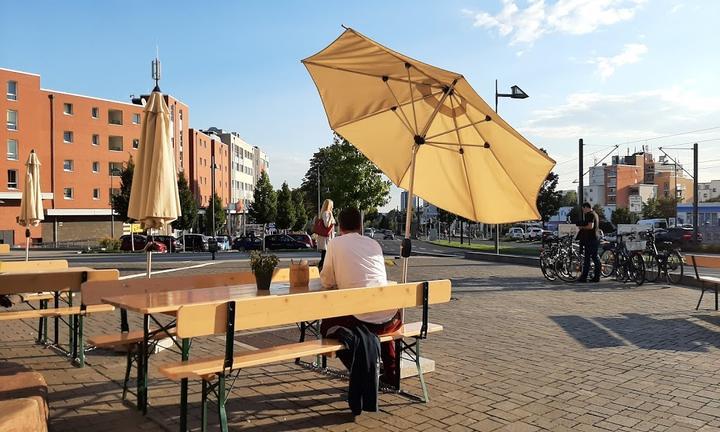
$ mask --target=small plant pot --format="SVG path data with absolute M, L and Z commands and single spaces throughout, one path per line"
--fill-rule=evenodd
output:
M 260 290 L 269 290 L 270 288 L 273 273 L 261 273 L 258 272 L 254 273 L 256 281 L 257 289 Z

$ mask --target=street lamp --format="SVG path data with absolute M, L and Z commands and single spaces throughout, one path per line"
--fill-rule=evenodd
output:
M 217 250 L 217 241 L 215 227 L 215 199 L 214 201 L 215 193 L 215 171 L 217 168 L 215 161 L 215 156 L 213 153 L 211 156 L 211 195 L 210 199 L 211 205 L 211 227 L 212 237 L 209 243 L 209 248 L 212 255 L 212 260 L 215 260 L 215 254 Z
M 519 99 L 524 99 L 529 97 L 523 90 L 516 85 L 512 85 L 510 93 L 498 93 L 498 81 L 496 78 L 495 83 L 495 112 L 498 113 L 498 99 L 502 97 L 506 98 Z M 499 255 L 500 249 L 499 245 L 500 231 L 500 225 L 495 223 L 495 253 Z
M 113 238 L 115 237 L 114 216 L 114 204 L 113 181 L 113 177 L 120 171 L 116 168 L 110 168 L 110 192 L 109 197 L 110 195 L 111 217 L 111 237 Z

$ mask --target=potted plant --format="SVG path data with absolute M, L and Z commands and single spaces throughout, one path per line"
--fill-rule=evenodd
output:
M 250 254 L 250 263 L 251 269 L 255 276 L 258 290 L 269 290 L 274 271 L 278 264 L 279 261 L 276 255 L 270 254 L 263 254 L 258 251 L 252 251 Z

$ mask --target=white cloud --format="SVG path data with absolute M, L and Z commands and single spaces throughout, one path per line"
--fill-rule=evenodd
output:
M 669 13 L 672 14 L 676 13 L 678 11 L 684 7 L 684 4 L 682 3 L 676 3 L 671 9 Z
M 643 44 L 632 43 L 630 44 L 625 44 L 622 52 L 612 57 L 597 57 L 588 61 L 588 63 L 597 65 L 598 72 L 602 78 L 604 80 L 610 77 L 618 67 L 625 65 L 639 62 L 641 58 L 648 50 L 647 46 Z
M 510 45 L 522 43 L 531 44 L 546 34 L 557 32 L 576 35 L 591 33 L 601 27 L 632 19 L 637 11 L 646 0 L 558 0 L 552 4 L 546 4 L 544 0 L 527 0 L 525 8 L 519 7 L 514 0 L 502 0 L 502 8 L 497 14 L 492 15 L 485 11 L 476 12 L 463 10 L 464 14 L 473 18 L 473 26 L 490 29 L 496 29 L 499 35 L 511 38 Z

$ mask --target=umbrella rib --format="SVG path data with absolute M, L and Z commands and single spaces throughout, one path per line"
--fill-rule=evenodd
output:
M 426 142 L 425 146 L 426 145 L 436 148 L 448 151 L 455 153 L 457 153 L 457 150 L 452 149 L 442 145 L 438 145 L 437 143 Z
M 535 209 L 535 205 L 529 202 L 520 189 L 513 178 L 509 174 L 505 168 L 500 162 L 494 152 L 491 145 L 488 147 L 496 161 L 498 165 L 505 173 L 507 177 L 520 195 L 527 204 L 529 204 L 531 209 Z M 487 141 L 476 126 L 473 126 L 475 130 L 482 139 L 487 142 Z M 463 115 L 464 114 L 470 122 L 473 122 L 468 113 L 464 111 Z
M 414 121 L 415 131 L 418 131 L 417 119 L 416 112 L 414 104 L 414 96 L 413 87 L 411 81 L 409 69 L 410 67 L 409 63 L 406 63 L 406 70 L 408 78 L 408 83 L 410 90 L 410 94 L 411 104 L 413 115 Z
M 414 136 L 415 134 L 410 125 L 403 120 L 403 117 L 402 119 L 398 113 L 397 115 L 397 110 L 391 110 L 394 112 L 398 119 L 405 127 L 409 132 L 410 134 Z M 404 119 L 407 120 L 407 119 L 408 118 Z
M 309 61 L 303 61 L 303 63 L 311 65 L 350 73 L 357 74 L 369 77 L 381 78 L 386 77 L 390 80 L 401 82 L 409 82 L 402 78 L 393 77 L 385 75 L 379 75 L 362 72 L 344 68 L 326 65 L 313 62 Z M 408 76 L 408 79 L 411 84 L 420 85 L 441 89 L 443 87 L 441 83 L 433 78 L 427 77 L 434 80 L 437 84 L 426 83 L 422 82 L 413 81 Z M 428 75 L 422 74 L 426 76 Z
M 454 131 L 458 131 L 469 127 L 473 127 L 478 124 L 489 121 L 487 117 L 485 119 L 466 125 L 461 126 L 457 127 L 453 130 L 448 130 L 444 132 L 428 137 L 426 137 L 426 140 L 432 139 L 437 137 L 451 133 Z
M 399 109 L 400 110 L 405 121 L 403 122 L 408 129 L 409 131 L 410 129 L 411 134 L 415 135 L 410 126 L 410 122 L 403 110 L 402 107 L 397 97 L 390 86 L 386 80 L 385 82 L 386 86 L 393 97 L 397 105 L 397 109 Z M 412 94 L 411 97 L 412 99 Z
M 464 156 L 464 152 L 462 148 L 462 142 L 457 123 L 457 119 L 455 113 L 456 108 L 455 105 L 454 100 L 451 96 L 450 102 L 453 113 L 453 117 L 452 117 L 455 129 L 457 140 L 460 145 L 460 150 L 459 152 L 462 160 L 463 166 L 465 173 L 466 184 L 469 197 L 470 197 L 474 218 L 476 221 L 479 219 L 475 205 L 474 199 L 471 188 L 467 166 L 466 160 Z
M 372 112 L 345 122 L 332 126 L 334 130 L 335 129 L 354 123 L 355 123 L 373 116 L 393 108 L 391 107 L 389 108 L 384 108 L 380 110 Z M 432 93 L 428 95 L 424 96 L 413 101 L 407 102 L 401 105 L 407 105 L 414 102 L 418 102 L 425 99 L 435 96 L 442 92 L 435 92 L 437 93 Z M 412 135 L 415 135 L 414 131 Z
M 452 81 L 454 82 L 448 87 L 450 88 L 445 89 L 442 97 L 438 103 L 435 107 L 432 113 L 422 131 L 421 136 L 424 138 L 430 128 L 432 123 L 436 117 L 440 109 L 443 105 L 448 96 L 452 95 L 456 81 Z
M 456 143 L 450 142 L 436 141 L 426 141 L 426 144 L 434 144 L 440 146 L 445 146 L 466 147 L 476 147 L 485 148 L 485 144 L 478 144 Z

